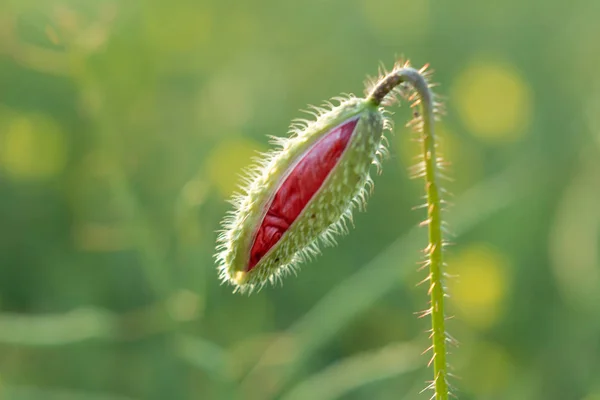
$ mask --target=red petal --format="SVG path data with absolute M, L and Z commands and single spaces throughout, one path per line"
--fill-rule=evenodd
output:
M 308 151 L 285 179 L 275 194 L 266 214 L 256 234 L 251 250 L 248 270 L 249 272 L 279 240 L 300 214 L 323 183 L 336 164 L 348 144 L 359 118 L 356 118 L 337 127 L 328 133 L 315 144 Z

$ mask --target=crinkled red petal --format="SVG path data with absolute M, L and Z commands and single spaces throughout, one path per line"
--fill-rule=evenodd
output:
M 251 249 L 249 263 L 247 271 L 250 271 L 279 240 L 297 218 L 323 183 L 336 164 L 348 144 L 358 121 L 358 117 L 335 128 L 313 145 L 293 169 L 277 190 L 258 229 Z

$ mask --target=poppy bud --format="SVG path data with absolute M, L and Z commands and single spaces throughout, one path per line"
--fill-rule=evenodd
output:
M 234 209 L 223 221 L 223 230 L 219 233 L 217 258 L 221 279 L 235 285 L 237 290 L 244 292 L 262 286 L 268 281 L 274 282 L 300 262 L 318 253 L 318 242 L 329 244 L 334 242 L 334 235 L 346 233 L 346 220 L 351 218 L 353 206 L 363 206 L 367 195 L 366 186 L 372 186 L 369 170 L 372 163 L 379 163 L 378 157 L 384 149 L 382 142 L 385 119 L 379 106 L 368 100 L 351 97 L 340 101 L 340 105 L 327 110 L 316 108 L 316 120 L 312 122 L 302 121 L 292 125 L 290 138 L 274 138 L 274 143 L 280 148 L 264 155 L 247 175 L 243 194 L 236 195 L 232 201 Z

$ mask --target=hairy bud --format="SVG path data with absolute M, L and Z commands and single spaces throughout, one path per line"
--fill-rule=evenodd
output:
M 344 234 L 354 206 L 364 206 L 368 189 L 373 184 L 368 172 L 372 163 L 379 164 L 379 157 L 385 149 L 382 143 L 384 127 L 388 125 L 382 110 L 373 101 L 351 97 L 334 99 L 341 102 L 336 108 L 329 103 L 328 109 L 314 108 L 316 120 L 310 122 L 301 120 L 292 125 L 289 138 L 274 138 L 273 143 L 280 148 L 264 155 L 246 175 L 243 193 L 233 196 L 234 209 L 225 219 L 218 240 L 218 252 L 216 256 L 219 266 L 221 279 L 235 285 L 237 290 L 245 292 L 277 280 L 300 262 L 317 254 L 319 241 L 325 244 L 334 243 L 334 234 Z

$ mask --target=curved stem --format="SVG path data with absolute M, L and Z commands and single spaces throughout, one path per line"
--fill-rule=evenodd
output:
M 434 372 L 434 378 L 430 385 L 435 391 L 435 398 L 439 400 L 448 400 L 449 390 L 447 381 L 448 369 L 446 358 L 446 335 L 444 305 L 445 292 L 443 268 L 443 247 L 440 187 L 438 181 L 438 160 L 436 156 L 436 145 L 434 131 L 434 118 L 436 103 L 423 69 L 419 71 L 405 65 L 395 69 L 380 80 L 374 87 L 367 98 L 375 105 L 381 104 L 385 97 L 399 85 L 405 82 L 410 84 L 416 93 L 418 100 L 414 103 L 420 107 L 420 114 L 416 114 L 416 121 L 417 127 L 421 134 L 423 160 L 420 166 L 419 176 L 425 177 L 425 186 L 427 201 L 427 218 L 425 222 L 429 227 L 428 235 L 429 243 L 425 250 L 427 258 L 426 262 L 429 266 L 429 282 L 430 308 L 422 314 L 431 316 L 432 361 Z

